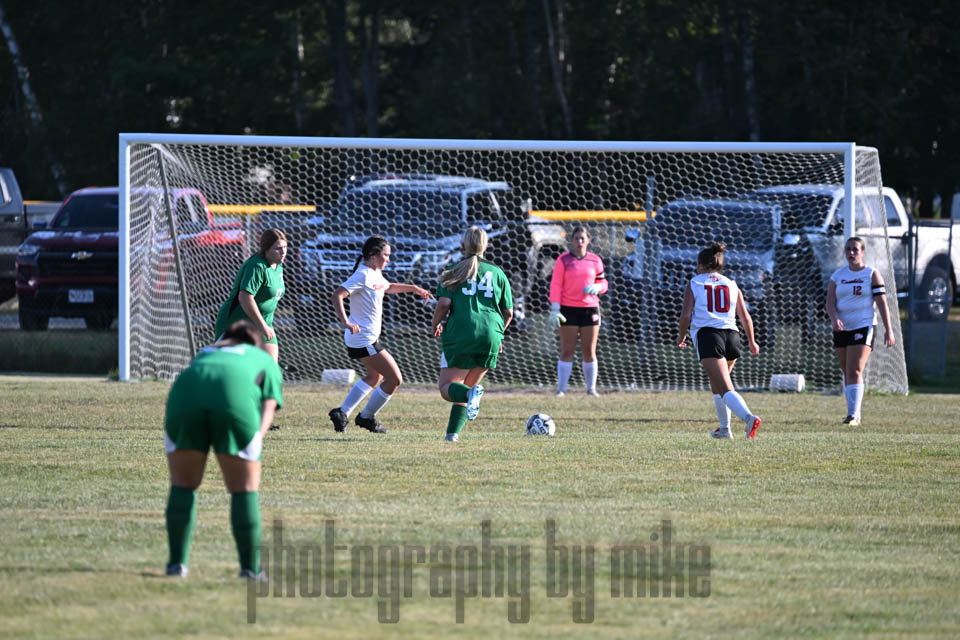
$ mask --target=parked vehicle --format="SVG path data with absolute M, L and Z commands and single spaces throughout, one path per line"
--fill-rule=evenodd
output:
M 534 305 L 546 305 L 546 289 L 556 256 L 564 250 L 564 230 L 557 225 L 526 215 L 508 183 L 454 176 L 430 174 L 354 176 L 341 192 L 335 207 L 326 213 L 320 233 L 300 247 L 298 263 L 302 271 L 297 277 L 297 299 L 303 314 L 316 314 L 318 309 L 328 309 L 330 292 L 349 276 L 364 240 L 373 233 L 385 236 L 392 244 L 391 261 L 384 274 L 389 281 L 413 282 L 432 288 L 441 271 L 460 258 L 460 237 L 469 225 L 480 225 L 487 230 L 490 244 L 486 257 L 504 268 L 512 284 L 516 307 L 520 317 L 531 292 Z M 385 308 L 388 318 L 392 310 Z
M 19 185 L 12 169 L 0 167 L 0 304 L 15 295 L 15 261 L 18 247 L 33 230 L 44 228 L 62 203 L 53 202 L 27 201 L 23 199 Z
M 48 229 L 32 233 L 18 248 L 16 259 L 16 289 L 21 329 L 31 331 L 47 329 L 50 317 L 83 317 L 89 329 L 106 330 L 117 316 L 118 286 L 118 255 L 119 191 L 117 187 L 82 189 L 71 194 L 56 213 Z M 174 189 L 169 192 L 170 207 L 177 220 L 179 246 L 189 289 L 197 298 L 220 302 L 221 291 L 203 292 L 202 282 L 216 282 L 208 276 L 211 268 L 232 274 L 245 256 L 245 235 L 238 226 L 216 227 L 203 194 L 195 189 Z M 156 231 L 150 241 L 161 274 L 155 286 L 160 290 L 176 281 L 172 242 L 164 227 Z M 162 190 L 140 190 L 133 198 L 163 202 Z
M 648 223 L 642 233 L 634 233 L 627 236 L 635 242 L 635 250 L 623 262 L 623 285 L 614 300 L 613 320 L 621 330 L 637 336 L 644 356 L 654 343 L 672 343 L 676 336 L 677 321 L 681 312 L 684 288 L 695 274 L 698 253 L 713 241 L 726 242 L 725 273 L 736 281 L 755 323 L 757 340 L 763 348 L 772 349 L 780 311 L 775 286 L 775 252 L 781 238 L 781 209 L 777 205 L 735 200 L 676 200 L 664 205 Z
M 916 273 L 918 312 L 921 320 L 942 320 L 954 301 L 960 300 L 960 228 L 953 231 L 952 250 L 950 242 L 951 226 L 945 221 L 943 225 L 919 224 L 905 211 L 898 194 L 886 186 L 882 192 L 883 210 L 893 263 L 893 270 L 899 299 L 909 295 L 910 268 Z M 750 199 L 779 205 L 784 211 L 784 234 L 781 261 L 795 263 L 793 268 L 806 270 L 817 300 L 822 300 L 828 278 L 834 270 L 842 265 L 844 190 L 834 185 L 804 185 L 768 186 L 749 195 Z M 883 226 L 871 221 L 864 203 L 867 199 L 858 197 L 855 215 L 856 234 L 864 238 L 868 245 L 868 256 L 878 251 L 885 251 Z

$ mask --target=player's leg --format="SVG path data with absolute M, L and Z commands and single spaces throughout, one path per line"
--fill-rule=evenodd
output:
M 269 354 L 270 354 L 274 361 L 278 363 L 279 353 L 279 347 L 277 343 L 268 343 L 270 342 L 264 344 L 264 350 Z
M 569 380 L 572 370 L 572 361 L 575 350 L 580 327 L 575 325 L 565 324 L 559 328 L 560 340 L 560 352 L 557 367 L 558 382 L 557 391 L 557 395 L 562 395 L 566 393 Z
M 166 570 L 168 575 L 175 575 L 186 577 L 191 542 L 197 516 L 197 506 L 196 491 L 201 483 L 208 454 L 204 451 L 184 449 L 168 452 L 167 459 L 170 476 L 170 487 L 165 514 L 166 527 L 168 536 L 169 556 Z
M 363 363 L 369 372 L 375 373 L 382 381 L 372 392 L 366 405 L 356 419 L 356 425 L 376 433 L 386 433 L 385 429 L 377 422 L 375 416 L 389 401 L 396 390 L 402 383 L 402 376 L 398 366 L 391 354 L 384 349 L 375 354 L 362 359 Z
M 334 426 L 336 432 L 344 432 L 348 425 L 348 417 L 380 383 L 383 377 L 375 370 L 366 365 L 367 374 L 355 383 L 348 392 L 341 405 L 330 410 L 328 414 Z M 347 348 L 350 359 L 364 361 L 369 357 L 376 354 L 378 349 L 381 349 L 378 342 L 373 345 L 363 348 Z
M 582 357 L 582 368 L 586 389 L 587 395 L 599 395 L 596 390 L 596 383 L 598 375 L 598 370 L 596 350 L 599 332 L 599 325 L 591 325 L 579 327 L 579 333 Z
M 261 462 L 218 452 L 217 459 L 221 469 L 226 487 L 231 496 L 230 522 L 237 549 L 241 577 L 256 578 L 260 573 L 260 550 L 262 527 L 258 492 L 262 471 Z
M 743 420 L 747 428 L 746 434 L 748 438 L 753 438 L 761 422 L 759 418 L 751 413 L 744 399 L 734 389 L 730 377 L 731 366 L 726 358 L 702 358 L 701 363 L 706 371 L 711 383 L 712 394 L 721 396 L 725 405 L 729 408 L 734 415 Z
M 449 441 L 457 441 L 460 433 L 467 421 L 467 415 L 466 404 L 469 393 L 471 387 L 467 386 L 464 381 L 470 370 L 451 367 L 443 367 L 440 372 L 439 385 L 440 394 L 446 400 L 452 404 L 449 416 L 445 439 Z
M 864 392 L 863 373 L 872 350 L 868 344 L 858 344 L 846 347 L 846 363 L 844 371 L 845 385 L 844 392 L 848 410 L 848 417 L 844 422 L 855 426 L 860 423 L 862 402 Z

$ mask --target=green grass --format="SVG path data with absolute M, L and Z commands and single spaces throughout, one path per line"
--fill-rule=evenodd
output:
M 300 549 L 323 543 L 325 520 L 334 520 L 337 545 L 479 544 L 481 521 L 491 520 L 493 544 L 529 544 L 531 551 L 529 624 L 507 623 L 507 598 L 467 598 L 464 624 L 456 625 L 453 600 L 428 597 L 430 568 L 415 568 L 412 598 L 401 598 L 399 624 L 377 623 L 377 598 L 264 598 L 257 601 L 257 623 L 247 625 L 246 586 L 236 578 L 236 558 L 229 527 L 229 501 L 212 460 L 202 490 L 189 579 L 181 581 L 160 576 L 167 555 L 163 515 L 168 484 L 160 428 L 168 384 L 152 382 L 125 384 L 94 380 L 0 377 L 0 436 L 0 540 L 0 615 L 4 637 L 276 636 L 291 637 L 583 637 L 838 637 L 893 636 L 956 637 L 960 634 L 960 401 L 957 395 L 866 396 L 862 428 L 842 428 L 843 401 L 839 396 L 747 393 L 746 400 L 765 419 L 758 440 L 711 441 L 714 409 L 707 393 L 677 392 L 555 397 L 489 390 L 477 421 L 468 424 L 457 446 L 441 442 L 448 407 L 433 390 L 402 389 L 381 416 L 392 432 L 378 437 L 354 428 L 336 437 L 325 414 L 342 399 L 343 389 L 289 385 L 279 425 L 265 443 L 262 507 L 265 544 L 273 542 L 272 520 L 284 521 L 284 542 Z M 609 546 L 650 540 L 664 518 L 672 522 L 674 542 L 710 545 L 710 596 L 705 598 L 610 598 Z M 571 598 L 546 598 L 544 525 L 555 519 L 558 544 L 596 546 L 595 619 L 591 624 L 574 624 Z M 555 416 L 559 434 L 553 439 L 523 437 L 522 421 L 536 410 Z M 347 550 L 338 554 L 338 576 L 350 579 Z

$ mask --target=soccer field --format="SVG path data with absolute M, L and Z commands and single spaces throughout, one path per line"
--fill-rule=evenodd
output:
M 381 437 L 355 428 L 335 435 L 325 414 L 342 399 L 342 388 L 287 386 L 286 404 L 265 443 L 261 499 L 270 593 L 257 593 L 239 578 L 229 522 L 229 500 L 212 459 L 202 488 L 188 580 L 162 577 L 167 554 L 163 514 L 169 485 L 160 434 L 167 383 L 0 377 L 0 479 L 0 590 L 0 628 L 4 637 L 270 636 L 367 638 L 372 637 L 766 637 L 959 636 L 960 628 L 960 395 L 866 396 L 863 427 L 843 427 L 843 398 L 816 394 L 746 393 L 746 401 L 765 420 L 756 440 L 713 441 L 714 408 L 706 392 L 621 393 L 595 398 L 489 389 L 477 420 L 467 425 L 457 445 L 442 442 L 448 407 L 433 389 L 402 389 L 380 417 L 391 433 Z M 523 421 L 537 410 L 554 416 L 558 430 L 555 438 L 523 436 Z M 484 540 L 502 552 L 506 566 L 485 562 Z M 288 566 L 276 567 L 275 535 L 281 530 Z M 339 546 L 329 563 L 325 544 Z M 496 594 L 496 576 L 504 578 L 502 596 Z

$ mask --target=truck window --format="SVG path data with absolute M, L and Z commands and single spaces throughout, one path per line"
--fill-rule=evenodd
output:
M 895 226 L 898 227 L 902 225 L 902 222 L 895 205 L 892 201 L 890 197 L 885 195 L 884 198 L 884 205 L 886 213 L 887 227 Z
M 93 194 L 89 195 L 78 195 L 71 198 L 64 204 L 52 223 L 52 228 L 57 229 L 82 228 L 92 228 L 118 230 L 119 222 L 119 211 L 118 196 L 106 194 Z

